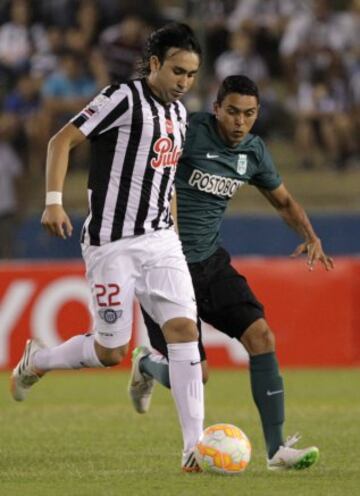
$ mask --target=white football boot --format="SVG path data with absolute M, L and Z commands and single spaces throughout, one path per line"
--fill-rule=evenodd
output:
M 135 409 L 138 413 L 145 413 L 149 410 L 153 391 L 155 384 L 155 379 L 140 371 L 140 360 L 150 354 L 151 352 L 146 346 L 141 346 L 134 349 L 132 353 L 132 368 L 128 388 L 128 392 Z
M 292 446 L 298 442 L 301 436 L 296 434 L 293 436 L 288 438 L 284 444 L 285 445 L 279 447 L 278 451 L 274 454 L 272 458 L 267 460 L 267 466 L 269 470 L 283 470 L 294 469 L 299 470 L 307 468 L 311 466 L 319 460 L 319 449 L 314 446 L 308 448 L 300 449 L 291 448 Z
M 195 455 L 194 450 L 190 450 L 192 451 L 183 452 L 182 459 L 182 465 L 181 467 L 183 472 L 190 473 L 198 472 L 202 472 L 201 468 L 197 462 Z
M 23 355 L 17 365 L 13 370 L 11 377 L 11 394 L 16 401 L 21 401 L 25 400 L 31 387 L 40 380 L 44 372 L 38 371 L 33 367 L 33 357 L 35 353 L 44 347 L 44 346 L 37 341 L 29 339 L 26 343 Z

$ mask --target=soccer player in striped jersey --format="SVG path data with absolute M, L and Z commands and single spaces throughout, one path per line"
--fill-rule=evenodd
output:
M 321 242 L 314 230 L 304 210 L 293 198 L 281 180 L 264 142 L 257 136 L 249 133 L 259 113 L 259 96 L 257 86 L 245 76 L 235 75 L 225 79 L 219 89 L 213 113 L 194 113 L 190 118 L 186 141 L 176 178 L 179 234 L 192 276 L 200 318 L 225 334 L 240 341 L 249 354 L 250 374 L 252 394 L 260 415 L 267 450 L 268 468 L 274 470 L 294 468 L 299 469 L 311 466 L 318 459 L 318 449 L 314 447 L 299 449 L 293 447 L 299 437 L 294 436 L 286 441 L 283 437 L 284 411 L 284 387 L 276 356 L 274 335 L 265 318 L 263 306 L 254 295 L 245 278 L 231 266 L 229 254 L 220 246 L 220 227 L 226 207 L 231 198 L 240 187 L 247 183 L 256 187 L 291 227 L 299 234 L 303 241 L 295 250 L 294 255 L 307 254 L 307 263 L 311 270 L 320 262 L 327 271 L 333 269 L 333 260 L 324 253 Z M 162 354 L 152 354 L 146 347 L 139 347 L 133 351 L 133 366 L 129 386 L 129 392 L 135 409 L 141 414 L 148 410 L 155 379 L 170 388 L 167 360 L 162 357 L 168 356 L 160 330 L 143 308 L 144 317 L 152 346 Z M 199 345 L 205 381 L 207 377 L 206 354 L 200 338 Z
M 46 175 L 47 192 L 42 224 L 50 234 L 63 238 L 71 235 L 72 224 L 62 205 L 62 192 L 68 167 L 70 150 L 89 138 L 91 145 L 91 160 L 88 187 L 89 213 L 81 234 L 82 249 L 90 290 L 94 329 L 92 333 L 77 335 L 55 348 L 45 348 L 33 339 L 28 341 L 23 356 L 12 375 L 12 392 L 15 400 L 23 401 L 31 386 L 45 373 L 51 370 L 114 366 L 126 355 L 131 334 L 133 302 L 135 295 L 152 318 L 159 323 L 167 343 L 172 389 L 182 428 L 184 444 L 182 466 L 184 471 L 198 471 L 192 451 L 202 432 L 204 412 L 202 376 L 198 346 L 197 312 L 192 282 L 170 210 L 170 205 L 174 190 L 174 177 L 179 157 L 183 148 L 187 119 L 186 110 L 179 100 L 192 86 L 201 61 L 201 49 L 191 29 L 186 24 L 172 23 L 150 34 L 143 62 L 144 77 L 121 84 L 116 84 L 106 88 L 49 141 Z

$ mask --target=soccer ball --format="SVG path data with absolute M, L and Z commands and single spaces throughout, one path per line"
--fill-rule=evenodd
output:
M 223 474 L 238 474 L 244 471 L 250 461 L 251 455 L 251 445 L 249 439 L 241 429 L 233 425 L 224 423 L 222 424 L 216 424 L 208 427 L 204 430 L 199 442 L 195 448 L 195 456 L 198 463 L 202 470 L 215 472 Z

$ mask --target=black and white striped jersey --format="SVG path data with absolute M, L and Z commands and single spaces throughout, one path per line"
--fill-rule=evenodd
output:
M 100 245 L 126 237 L 143 234 L 170 227 L 173 223 L 170 212 L 170 201 L 172 196 L 175 171 L 184 143 L 186 128 L 186 110 L 180 102 L 164 104 L 153 94 L 143 78 L 118 85 L 113 85 L 106 88 L 71 121 L 91 141 L 91 161 L 88 188 L 89 214 L 85 222 L 82 235 L 82 242 L 86 244 Z

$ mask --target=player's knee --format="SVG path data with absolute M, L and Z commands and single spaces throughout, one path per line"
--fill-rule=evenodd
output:
M 249 327 L 242 336 L 241 341 L 244 346 L 250 355 L 272 352 L 275 350 L 275 338 L 273 333 L 264 319 L 259 319 L 249 326 Z
M 195 322 L 190 319 L 186 318 L 176 318 L 168 321 L 164 324 L 162 329 L 166 340 L 169 343 L 178 343 L 196 341 L 198 340 L 199 333 Z
M 106 348 L 96 343 L 96 352 L 99 359 L 102 364 L 107 367 L 117 366 L 123 359 L 126 355 L 128 351 L 128 345 L 126 345 L 114 348 Z

